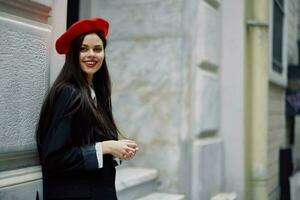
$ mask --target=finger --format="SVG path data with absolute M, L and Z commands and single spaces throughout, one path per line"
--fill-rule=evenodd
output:
M 123 154 L 121 158 L 121 159 L 125 160 L 129 157 L 125 154 Z
M 126 139 L 122 139 L 124 140 L 119 140 L 127 143 L 137 143 L 135 141 Z
M 139 147 L 137 147 L 136 146 L 135 151 L 138 151 L 139 149 Z
M 138 148 L 138 145 L 135 143 L 129 143 L 126 145 L 132 148 Z
M 126 157 L 129 158 L 135 155 L 134 153 L 130 152 L 126 154 Z
M 128 147 L 124 150 L 127 152 L 131 152 L 129 151 L 134 152 L 135 152 L 135 148 Z
M 132 157 L 128 155 L 124 155 L 122 158 L 122 160 L 128 160 L 132 159 Z
M 126 151 L 127 155 L 129 153 L 134 153 L 134 149 L 127 149 Z
M 126 157 L 131 157 L 135 155 L 135 152 L 133 151 L 127 151 L 126 153 Z
M 124 157 L 128 160 L 132 159 L 134 155 L 130 154 L 128 155 L 127 155 Z

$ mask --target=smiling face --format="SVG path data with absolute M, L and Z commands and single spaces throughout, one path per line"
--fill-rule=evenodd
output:
M 104 59 L 105 54 L 104 50 L 104 46 L 102 41 L 99 36 L 95 33 L 91 33 L 86 35 L 81 45 L 80 50 L 79 57 L 79 61 L 81 69 L 87 76 L 87 80 L 91 83 L 93 76 L 100 68 Z

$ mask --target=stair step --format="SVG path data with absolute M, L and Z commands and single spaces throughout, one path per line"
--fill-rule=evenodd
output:
M 221 193 L 219 194 L 218 194 L 211 198 L 211 200 L 237 200 L 237 194 L 235 193 Z
M 177 194 L 161 193 L 155 192 L 157 193 L 153 193 L 143 197 L 141 198 L 136 199 L 138 200 L 183 200 L 185 199 L 184 195 Z
M 119 200 L 130 200 L 135 199 L 153 192 L 157 189 L 158 185 L 157 179 L 158 177 L 158 172 L 156 169 L 142 168 L 138 168 L 127 167 L 123 168 L 117 168 L 116 177 L 116 188 Z

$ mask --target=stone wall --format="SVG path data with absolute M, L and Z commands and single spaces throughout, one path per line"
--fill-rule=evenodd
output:
M 50 55 L 53 49 L 53 33 L 61 32 L 65 30 L 65 26 L 58 32 L 57 24 L 66 24 L 61 19 L 65 19 L 66 9 L 66 1 L 56 0 L 49 0 L 17 1 L 0 1 L 0 72 L 0 108 L 1 112 L 0 117 L 0 199 L 10 200 L 11 199 L 35 199 L 37 191 L 42 195 L 42 177 L 37 154 L 35 138 L 35 129 L 44 96 L 49 87 L 49 81 L 52 76 L 50 62 L 54 65 L 59 63 L 61 68 L 60 59 Z M 59 22 L 55 19 L 60 16 Z M 58 2 L 60 8 L 57 10 Z
M 244 75 L 247 74 L 245 67 L 245 60 L 248 58 L 245 52 L 245 41 L 246 33 L 245 28 L 246 2 L 244 1 L 228 0 L 223 0 L 221 7 L 222 34 L 221 49 L 220 80 L 220 137 L 222 137 L 224 145 L 223 153 L 224 159 L 224 191 L 229 193 L 233 192 L 237 194 L 237 199 L 246 199 L 246 166 L 246 147 L 249 142 L 245 133 L 247 121 L 245 121 L 246 105 L 247 107 L 245 93 L 247 77 Z
M 191 172 L 191 177 L 192 183 L 190 192 L 192 200 L 201 199 L 209 199 L 220 191 L 224 189 L 223 182 L 224 166 L 223 141 L 220 137 L 219 133 L 220 123 L 220 87 L 221 49 L 222 40 L 221 35 L 221 1 L 199 1 L 195 4 L 197 17 L 195 25 L 196 30 L 192 47 L 192 61 L 191 68 L 192 78 L 190 106 L 191 117 L 190 130 L 190 144 L 192 148 Z
M 1 112 L 0 119 L 0 175 L 1 179 L 0 194 L 0 199 L 7 199 L 20 198 L 21 193 L 24 198 L 35 199 L 36 191 L 41 190 L 41 186 L 40 182 L 41 174 L 37 174 L 33 168 L 25 168 L 39 163 L 36 153 L 35 137 L 35 127 L 42 101 L 48 87 L 49 73 L 49 59 L 50 27 L 43 24 L 28 20 L 4 13 L 0 13 L 0 32 L 1 38 L 0 47 L 0 78 L 1 82 L 0 87 L 1 94 L 0 99 L 0 108 Z M 17 169 L 20 173 L 15 173 Z M 15 180 L 11 178 L 15 176 Z
M 36 120 L 38 117 L 40 107 L 45 93 L 48 87 L 49 67 L 49 41 L 50 31 L 49 27 L 38 25 L 27 21 L 23 21 L 8 15 L 2 14 L 0 21 L 1 48 L 0 53 L 1 57 L 0 62 L 1 67 L 0 76 L 1 83 L 0 86 L 1 93 L 0 100 L 0 108 L 1 112 L 0 119 L 0 151 L 2 155 L 6 153 L 15 152 L 29 151 L 35 149 L 34 135 Z M 11 168 L 20 167 L 14 165 L 11 159 L 8 163 L 1 165 L 0 170 Z M 36 164 L 35 160 L 29 160 L 27 156 L 20 165 L 25 165 Z

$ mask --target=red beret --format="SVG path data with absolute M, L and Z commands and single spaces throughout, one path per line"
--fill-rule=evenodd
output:
M 102 18 L 96 17 L 97 18 L 83 19 L 78 21 L 68 28 L 68 30 L 63 33 L 56 41 L 56 49 L 59 54 L 67 54 L 71 46 L 73 39 L 74 39 L 82 34 L 93 31 L 99 31 L 106 39 L 106 37 L 108 33 L 109 25 L 108 21 Z

